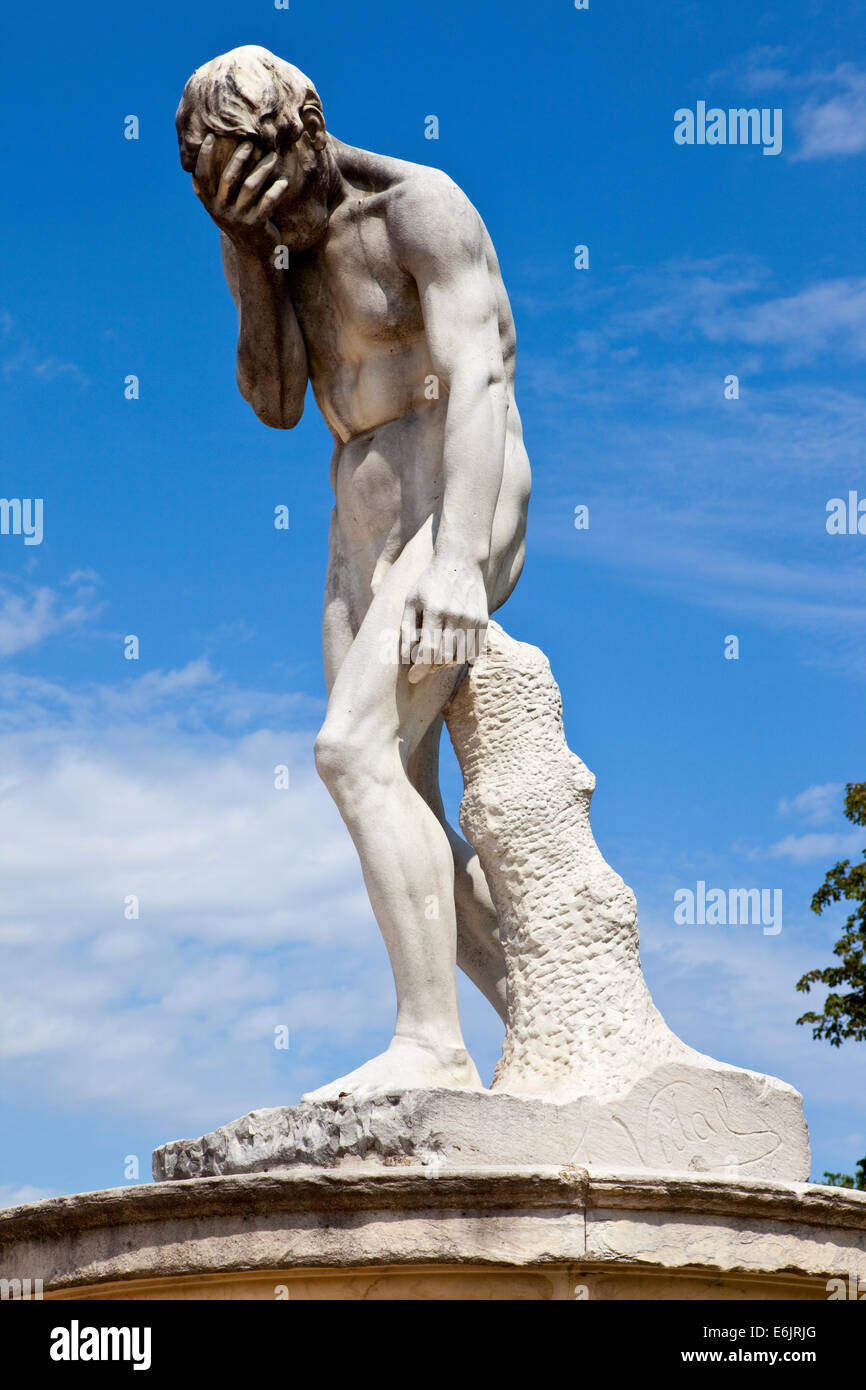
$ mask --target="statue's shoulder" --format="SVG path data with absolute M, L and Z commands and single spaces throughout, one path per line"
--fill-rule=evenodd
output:
M 427 166 L 404 163 L 399 177 L 389 191 L 389 224 L 398 238 L 413 244 L 446 245 L 454 241 L 476 240 L 483 228 L 479 214 L 464 191 L 442 170 Z
M 436 167 L 394 159 L 390 161 L 392 173 L 392 192 L 404 202 L 430 206 L 444 198 L 452 202 L 461 202 L 472 208 L 467 196 L 448 174 Z
M 390 233 L 398 247 L 433 250 L 458 244 L 476 247 L 484 239 L 484 227 L 479 214 L 464 191 L 441 169 L 369 152 L 334 141 L 334 146 L 341 169 L 349 180 L 373 195 L 368 207 L 377 217 L 384 213 Z

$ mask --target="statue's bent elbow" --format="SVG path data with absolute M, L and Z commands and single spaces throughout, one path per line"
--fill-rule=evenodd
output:
M 238 386 L 241 394 L 261 422 L 271 428 L 285 430 L 295 428 L 302 418 L 304 410 L 304 396 L 286 401 L 282 400 L 279 390 L 264 390 L 259 388 L 238 374 Z

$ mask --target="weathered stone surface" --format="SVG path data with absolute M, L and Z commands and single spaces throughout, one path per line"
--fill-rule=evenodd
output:
M 506 1038 L 491 1090 L 580 1104 L 574 1112 L 574 1151 L 579 1160 L 692 1169 L 723 1167 L 792 1178 L 806 1177 L 809 1170 L 808 1137 L 798 1092 L 783 1082 L 719 1062 L 689 1047 L 670 1030 L 653 1002 L 641 971 L 635 895 L 600 854 L 588 816 L 596 778 L 565 743 L 560 693 L 543 652 L 513 639 L 491 622 L 486 655 L 475 664 L 447 710 L 447 723 L 466 782 L 460 823 L 478 853 L 497 912 L 507 980 Z
M 437 1168 L 414 1166 L 369 1166 L 359 1170 L 307 1168 L 129 1187 L 56 1198 L 0 1212 L 0 1277 L 43 1279 L 47 1297 L 133 1298 L 274 1297 L 277 1284 L 291 1287 L 291 1297 L 449 1297 L 574 1297 L 575 1284 L 584 1284 L 593 1298 L 653 1297 L 827 1298 L 827 1280 L 866 1281 L 866 1194 L 803 1184 L 651 1173 L 623 1173 L 570 1166 Z M 500 1279 L 484 1283 L 485 1271 L 537 1274 L 510 1293 Z M 391 1279 L 391 1293 L 375 1274 Z
M 491 623 L 486 658 L 476 663 L 448 709 L 448 726 L 466 783 L 460 822 L 479 855 L 497 911 L 507 973 L 507 1034 L 492 1088 L 565 1101 L 586 1094 L 604 1102 L 662 1066 L 681 1063 L 695 1070 L 719 1069 L 720 1064 L 688 1047 L 669 1029 L 653 1003 L 643 977 L 639 954 L 636 902 L 632 891 L 605 861 L 593 837 L 589 813 L 596 778 L 565 742 L 560 693 L 545 655 L 535 646 L 513 640 L 495 623 Z
M 366 1164 L 416 1164 L 434 1173 L 443 1165 L 455 1168 L 498 1163 L 587 1164 L 699 1173 L 709 1172 L 799 1180 L 808 1176 L 808 1146 L 801 1121 L 799 1096 L 781 1082 L 725 1067 L 702 1069 L 698 1086 L 689 1067 L 671 1064 L 645 1075 L 619 1098 L 604 1104 L 586 1096 L 565 1105 L 496 1092 L 448 1090 L 412 1091 L 360 1101 L 355 1098 L 256 1111 L 199 1139 L 175 1141 L 155 1150 L 153 1169 L 156 1180 L 195 1178 L 306 1166 L 353 1167 Z

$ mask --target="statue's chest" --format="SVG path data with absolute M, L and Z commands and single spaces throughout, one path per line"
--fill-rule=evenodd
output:
M 319 360 L 362 361 L 366 352 L 381 353 L 384 345 L 398 349 L 402 343 L 415 339 L 424 326 L 416 287 L 413 280 L 394 261 L 383 220 L 374 216 L 347 222 L 337 231 L 330 230 L 323 242 L 312 252 L 298 258 L 292 269 L 291 291 L 299 322 L 312 357 Z

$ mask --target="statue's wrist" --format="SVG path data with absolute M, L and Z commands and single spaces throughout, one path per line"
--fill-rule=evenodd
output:
M 286 273 L 275 264 L 276 245 L 269 242 L 258 247 L 247 243 L 234 243 L 241 277 L 260 282 L 264 279 L 270 285 L 280 282 Z
M 264 248 L 255 246 L 237 240 L 233 240 L 239 264 L 245 271 L 253 273 L 266 268 Z
M 434 550 L 434 558 L 440 563 L 451 566 L 477 569 L 481 571 L 489 559 L 489 544 L 480 543 L 477 539 L 462 538 L 443 536 L 441 529 Z

